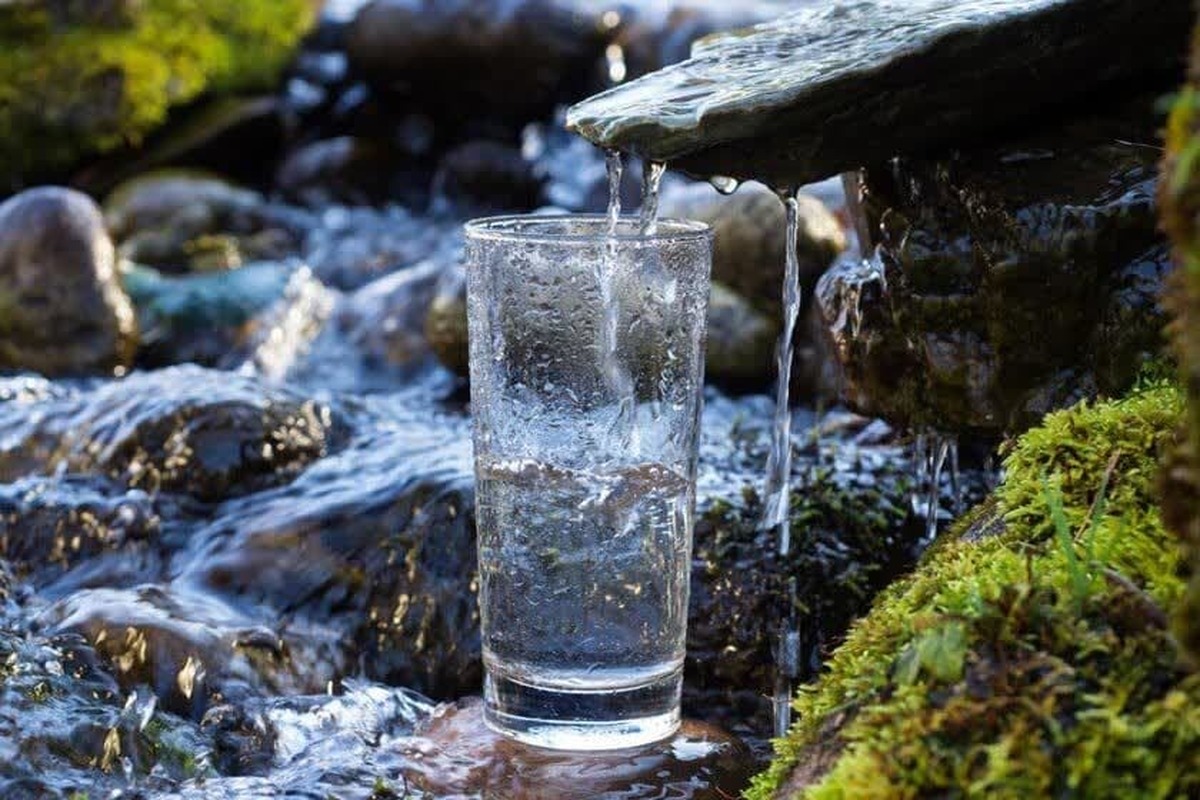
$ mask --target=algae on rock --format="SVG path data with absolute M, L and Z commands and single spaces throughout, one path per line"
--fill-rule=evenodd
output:
M 1080 405 L 1052 414 L 1017 441 L 1006 456 L 1006 479 L 989 500 L 943 537 L 912 574 L 889 587 L 833 656 L 821 681 L 801 689 L 795 701 L 799 722 L 781 742 L 773 767 L 756 779 L 750 798 L 853 798 L 981 795 L 1001 797 L 1182 797 L 1200 793 L 1200 675 L 1184 672 L 1165 614 L 1184 594 L 1177 550 L 1158 509 L 1157 475 L 1184 414 L 1184 394 L 1170 384 L 1151 384 L 1120 400 Z
M 236 0 L 147 0 L 137 3 L 108 3 L 112 13 L 88 13 L 86 9 L 40 0 L 0 5 L 0 170 L 0 187 L 65 170 L 84 156 L 136 143 L 164 122 L 170 109 L 205 94 L 265 88 L 276 80 L 292 50 L 314 20 L 317 6 L 312 0 L 277 0 L 247 3 Z

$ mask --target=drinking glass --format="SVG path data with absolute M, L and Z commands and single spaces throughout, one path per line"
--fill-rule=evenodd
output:
M 636 219 L 613 221 L 597 215 L 495 217 L 466 225 L 470 357 L 486 721 L 494 730 L 528 743 L 557 749 L 596 750 L 635 746 L 670 737 L 679 727 L 711 256 L 711 232 L 701 223 L 662 219 L 649 234 Z

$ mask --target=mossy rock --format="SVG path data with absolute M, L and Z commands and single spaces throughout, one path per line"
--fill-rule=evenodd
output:
M 1175 100 L 1166 133 L 1166 153 L 1159 195 L 1164 227 L 1173 242 L 1176 267 L 1163 302 L 1172 314 L 1171 337 L 1188 395 L 1189 409 L 1186 431 L 1164 474 L 1164 514 L 1169 525 L 1184 541 L 1191 588 L 1178 617 L 1178 633 L 1195 660 L 1200 661 L 1200 27 L 1194 35 L 1192 61 L 1187 84 Z
M 44 0 L 22 0 L 0 6 L 0 180 L 18 182 L 62 172 L 85 156 L 136 143 L 166 120 L 169 109 L 204 95 L 265 88 L 274 84 L 296 44 L 315 19 L 317 4 L 310 0 L 276 0 L 246 3 L 241 0 L 146 0 L 136 3 L 111 1 L 95 5 Z
M 1175 541 L 1163 524 L 1155 495 L 1161 458 L 1169 451 L 1184 413 L 1184 394 L 1169 384 L 1143 387 L 1123 400 L 1080 405 L 1053 414 L 1018 440 L 1006 457 L 1006 478 L 991 498 L 934 546 L 914 573 L 889 587 L 833 656 L 821 681 L 801 689 L 794 702 L 799 722 L 777 746 L 777 759 L 756 781 L 749 798 L 1068 797 L 1180 797 L 1200 795 L 1200 676 L 1183 671 L 1178 646 L 1168 631 L 1167 614 L 1185 592 Z

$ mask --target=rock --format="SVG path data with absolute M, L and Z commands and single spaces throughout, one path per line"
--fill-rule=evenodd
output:
M 189 362 L 210 367 L 228 356 L 229 352 L 242 340 L 247 323 L 283 296 L 291 276 L 298 267 L 292 263 L 263 262 L 212 274 L 165 276 L 151 268 L 126 263 L 123 273 L 123 282 L 136 308 L 142 334 L 138 357 L 138 364 L 150 368 Z
M 0 443 L 0 476 L 12 458 L 16 467 L 28 469 L 36 453 L 45 459 L 42 470 L 105 476 L 131 488 L 188 495 L 200 501 L 213 502 L 287 484 L 311 463 L 340 448 L 347 436 L 345 420 L 331 408 L 280 389 L 266 390 L 249 378 L 192 367 L 177 367 L 150 373 L 136 373 L 123 380 L 107 384 L 84 396 L 43 401 L 12 436 Z M 0 414 L 20 414 L 25 408 L 0 406 Z
M 1168 611 L 1184 591 L 1179 554 L 1158 510 L 1156 475 L 1184 413 L 1182 392 L 1161 383 L 1122 399 L 1055 412 L 1017 441 L 1005 460 L 1004 481 L 991 498 L 933 546 L 914 573 L 891 586 L 834 653 L 823 676 L 796 696 L 797 725 L 780 745 L 771 771 L 756 779 L 750 798 L 956 796 L 982 791 L 995 796 L 1137 796 L 1150 786 L 1163 797 L 1186 797 L 1200 792 L 1200 753 L 1194 721 L 1200 686 L 1180 665 L 1180 647 L 1167 630 Z
M 1165 320 L 1157 301 L 1169 263 L 1154 211 L 1157 151 L 1140 143 L 1153 140 L 1152 100 L 1142 100 L 994 145 L 976 147 L 933 159 L 903 158 L 865 172 L 868 226 L 879 234 L 879 263 L 845 260 L 823 278 L 818 299 L 846 377 L 846 398 L 861 411 L 901 424 L 950 430 L 1019 431 L 1036 422 L 1045 413 L 1089 394 L 1119 394 L 1130 386 L 1146 364 L 1159 358 Z
M 534 174 L 533 165 L 524 159 L 519 149 L 492 141 L 478 140 L 455 147 L 443 157 L 433 181 L 434 201 L 473 214 L 503 211 L 531 211 L 541 204 L 542 183 Z
M 632 152 L 705 178 L 715 175 L 760 180 L 774 186 L 798 186 L 901 154 L 924 154 L 972 140 L 999 127 L 1017 125 L 1120 83 L 1145 86 L 1164 76 L 1168 87 L 1177 75 L 1192 12 L 1188 0 L 1166 0 L 1149 15 L 1139 0 L 915 0 L 870 0 L 866 2 L 822 4 L 725 37 L 715 37 L 694 48 L 692 59 L 607 91 L 571 108 L 567 124 L 598 145 Z
M 726 388 L 762 390 L 770 385 L 774 371 L 774 350 L 780 327 L 778 322 L 756 310 L 743 298 L 720 283 L 714 283 L 710 294 L 705 361 L 706 380 Z
M 1194 38 L 1188 82 L 1175 102 L 1167 127 L 1166 148 L 1159 191 L 1162 210 L 1162 224 L 1173 244 L 1173 261 L 1177 265 L 1162 299 L 1172 316 L 1170 331 L 1172 348 L 1177 359 L 1181 381 L 1188 394 L 1188 416 L 1177 447 L 1164 466 L 1162 481 L 1163 512 L 1166 522 L 1183 543 L 1189 586 L 1184 600 L 1177 611 L 1174 628 L 1193 665 L 1200 664 L 1200 275 L 1196 272 L 1200 259 L 1200 178 L 1188 154 L 1200 146 L 1200 119 L 1193 99 L 1200 81 L 1200 47 Z
M 88 164 L 70 178 L 72 185 L 95 196 L 106 194 L 121 183 L 143 174 L 168 168 L 209 169 L 257 185 L 267 184 L 284 139 L 284 113 L 279 97 L 268 95 L 253 97 L 237 96 L 212 98 L 195 107 L 174 112 L 162 128 L 142 142 L 122 147 Z
M 199 721 L 213 701 L 243 702 L 247 697 L 266 694 L 316 693 L 325 688 L 336 673 L 319 651 L 296 650 L 297 642 L 317 643 L 311 636 L 291 643 L 279 632 L 252 623 L 249 619 L 208 596 L 148 585 L 134 590 L 97 589 L 78 591 L 42 613 L 40 622 L 57 632 L 77 634 L 85 638 L 111 667 L 118 684 L 126 691 L 149 685 L 164 710 Z
M 313 20 L 315 8 L 311 0 L 283 0 L 248 12 L 237 0 L 220 0 L 192 8 L 173 2 L 113 3 L 62 3 L 57 0 L 36 0 L 0 6 L 0 90 L 8 100 L 0 112 L 0 162 L 3 182 L 27 180 L 48 173 L 60 173 L 88 155 L 107 151 L 140 139 L 163 124 L 169 111 L 204 94 L 271 87 L 293 48 Z
M 0 686 L 0 794 L 9 799 L 68 797 L 83 785 L 90 792 L 109 793 L 128 783 L 122 766 L 142 777 L 158 764 L 160 777 L 171 782 L 200 774 L 205 744 L 193 726 L 171 715 L 155 711 L 154 700 L 144 691 L 124 699 L 116 682 L 101 663 L 94 650 L 75 635 L 28 635 L 0 624 L 0 663 L 4 664 Z M 186 751 L 189 759 L 176 757 Z
M 33 584 L 41 587 L 84 562 L 91 562 L 108 553 L 119 551 L 126 563 L 135 560 L 129 550 L 146 549 L 148 541 L 160 533 L 161 520 L 148 495 L 139 491 L 123 493 L 104 483 L 88 479 L 34 477 L 0 485 L 0 558 L 6 559 Z
M 469 436 L 465 419 L 446 418 L 436 428 L 408 419 L 385 419 L 387 424 L 338 454 L 320 461 L 288 487 L 226 506 L 223 518 L 195 536 L 205 555 L 192 563 L 181 579 L 237 603 L 283 610 L 297 623 L 337 633 L 344 659 L 370 678 L 414 688 L 441 699 L 476 692 L 482 679 L 479 648 L 478 608 L 471 590 L 475 568 Z
M 688 720 L 674 737 L 659 743 L 628 750 L 584 754 L 540 749 L 506 739 L 484 725 L 481 701 L 470 700 L 455 706 L 441 706 L 420 723 L 406 747 L 413 762 L 422 766 L 404 773 L 414 787 L 438 797 L 484 796 L 502 786 L 506 797 L 522 800 L 550 797 L 618 797 L 634 800 L 668 797 L 684 800 L 717 800 L 736 796 L 748 781 L 752 756 L 739 741 L 713 726 Z
M 313 218 L 300 210 L 268 203 L 260 193 L 240 188 L 211 173 L 186 170 L 161 170 L 140 176 L 117 187 L 105 201 L 105 220 L 124 258 L 172 272 L 203 271 L 235 268 L 249 261 L 278 260 L 298 253 Z
M 466 272 L 460 265 L 445 273 L 430 304 L 424 325 L 425 337 L 436 356 L 445 367 L 458 376 L 466 378 L 469 374 L 469 354 L 468 315 L 466 303 Z
M 660 207 L 662 216 L 693 219 L 710 224 L 714 232 L 713 280 L 724 284 L 752 302 L 757 309 L 775 319 L 782 319 L 781 290 L 785 266 L 786 217 L 783 204 L 774 193 L 759 185 L 751 184 L 740 187 L 735 194 L 725 198 L 706 184 L 694 184 L 676 191 L 664 192 Z M 816 198 L 803 193 L 800 197 L 800 220 L 798 246 L 803 294 L 808 298 L 820 276 L 847 244 L 846 234 L 833 214 Z
M 507 120 L 518 123 L 547 116 L 557 102 L 579 96 L 605 46 L 598 14 L 571 10 L 548 0 L 451 0 L 375 0 L 359 12 L 348 33 L 347 49 L 352 67 L 368 77 L 378 87 L 399 94 L 442 120 L 462 124 L 466 108 L 470 119 Z
M 428 173 L 421 174 L 420 166 L 389 142 L 353 136 L 340 136 L 306 144 L 289 153 L 279 168 L 275 181 L 277 187 L 286 199 L 314 208 L 332 204 L 362 205 L 379 204 L 403 199 L 415 201 L 411 205 L 424 205 L 426 194 L 423 188 L 414 191 L 413 184 L 420 186 L 429 181 Z
M 42 188 L 21 193 L 0 205 L 0 370 L 29 369 L 48 375 L 74 375 L 124 370 L 131 362 L 138 338 L 132 309 L 115 275 L 113 246 L 104 228 L 100 211 L 88 197 L 68 189 Z

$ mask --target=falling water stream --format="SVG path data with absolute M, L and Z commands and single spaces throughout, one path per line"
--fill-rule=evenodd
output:
M 782 293 L 784 324 L 777 345 L 776 405 L 767 470 L 761 526 L 774 532 L 780 558 L 787 558 L 791 549 L 791 536 L 789 515 L 792 462 L 790 396 L 791 369 L 794 358 L 794 340 L 802 301 L 799 261 L 797 248 L 799 231 L 799 201 L 796 188 L 779 193 L 786 209 L 785 272 Z M 790 726 L 792 688 L 799 674 L 800 638 L 795 610 L 797 606 L 795 577 L 789 576 L 786 588 L 779 600 L 782 604 L 779 614 L 779 630 L 776 642 L 776 676 L 773 699 L 773 728 L 775 737 L 783 736 Z

